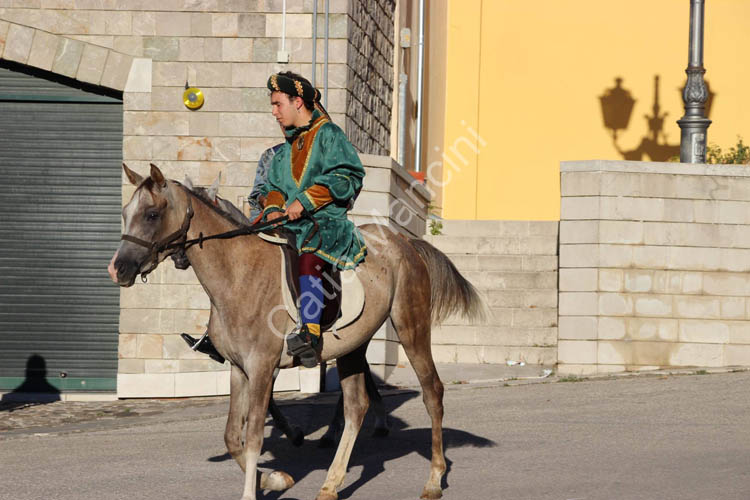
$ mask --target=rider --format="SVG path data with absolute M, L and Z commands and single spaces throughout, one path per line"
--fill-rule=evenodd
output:
M 267 85 L 271 93 L 272 114 L 284 128 L 286 142 L 275 155 L 268 172 L 267 182 L 260 191 L 267 197 L 263 214 L 265 220 L 272 221 L 286 215 L 290 221 L 283 226 L 294 233 L 299 254 L 300 318 L 301 326 L 287 336 L 288 354 L 299 356 L 303 366 L 310 367 L 317 365 L 316 350 L 320 341 L 320 322 L 323 306 L 322 280 L 327 270 L 334 266 L 339 269 L 352 269 L 364 260 L 367 248 L 361 234 L 347 217 L 347 211 L 360 191 L 365 172 L 357 153 L 340 128 L 332 122 L 320 103 L 320 92 L 312 86 L 308 80 L 291 71 L 270 75 Z
M 332 123 L 319 101 L 320 93 L 304 78 L 291 72 L 285 72 L 269 77 L 268 85 L 271 95 L 272 112 L 285 133 L 286 142 L 268 149 L 260 156 L 253 189 L 248 198 L 251 207 L 251 220 L 255 219 L 260 205 L 266 206 L 263 215 L 269 221 L 280 217 L 288 199 L 293 200 L 283 213 L 291 220 L 286 226 L 295 233 L 300 254 L 300 308 L 302 327 L 290 335 L 290 353 L 300 356 L 304 365 L 312 367 L 317 363 L 314 350 L 319 341 L 323 300 L 322 278 L 331 265 L 344 269 L 353 268 L 364 259 L 366 252 L 365 245 L 360 233 L 346 217 L 346 212 L 361 188 L 365 173 L 357 154 L 341 129 Z M 182 333 L 183 339 L 195 350 L 207 354 L 221 364 L 224 360 L 205 335 L 199 340 Z M 308 217 L 300 219 L 302 212 L 313 213 L 320 229 L 303 248 L 305 242 L 314 226 Z M 301 179 L 292 163 L 300 159 L 309 163 L 302 165 Z M 269 173 L 273 168 L 275 172 L 269 182 Z

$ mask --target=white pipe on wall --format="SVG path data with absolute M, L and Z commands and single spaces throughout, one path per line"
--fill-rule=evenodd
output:
M 419 23 L 418 56 L 418 70 L 417 93 L 416 103 L 417 109 L 416 127 L 415 148 L 414 170 L 420 173 L 421 169 L 422 141 L 422 124 L 423 92 L 424 66 L 424 38 L 425 16 L 425 0 L 419 0 Z

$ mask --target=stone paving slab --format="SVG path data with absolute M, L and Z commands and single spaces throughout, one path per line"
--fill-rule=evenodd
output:
M 193 420 L 197 421 L 227 416 L 229 402 L 229 396 L 213 396 L 209 397 L 146 399 L 130 399 L 110 401 L 58 401 L 41 403 L 1 400 L 0 405 L 0 441 L 27 437 L 118 429 L 151 424 Z M 640 378 L 750 371 L 743 367 L 711 369 L 662 370 L 646 372 L 612 374 L 587 377 L 560 377 L 537 365 L 519 366 L 481 365 L 472 367 L 452 366 L 439 365 L 438 369 L 447 391 L 479 387 L 506 386 L 547 383 L 572 382 L 587 380 L 610 380 L 614 378 L 633 377 Z M 398 367 L 388 384 L 380 387 L 382 397 L 396 396 L 419 391 L 419 385 L 411 367 Z M 286 393 L 276 393 L 274 397 L 280 407 L 292 405 L 334 405 L 340 395 L 338 391 L 311 395 L 294 392 Z

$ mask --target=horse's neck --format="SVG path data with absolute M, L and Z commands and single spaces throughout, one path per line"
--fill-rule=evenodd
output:
M 274 257 L 266 250 L 269 245 L 262 242 L 259 237 L 252 235 L 204 241 L 203 248 L 196 244 L 187 250 L 187 255 L 198 279 L 201 283 L 214 304 L 222 303 L 239 285 L 252 287 L 252 280 L 261 278 L 262 273 L 250 272 L 264 260 Z M 201 233 L 205 237 L 237 229 L 235 225 L 197 199 L 192 199 L 194 213 L 188 233 L 188 239 L 199 238 Z

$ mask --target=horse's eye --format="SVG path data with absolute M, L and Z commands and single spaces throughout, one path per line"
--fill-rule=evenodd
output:
M 147 220 L 150 221 L 154 221 L 158 219 L 159 217 L 159 212 L 154 210 L 148 210 L 145 215 Z

